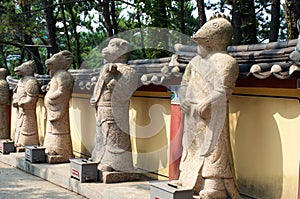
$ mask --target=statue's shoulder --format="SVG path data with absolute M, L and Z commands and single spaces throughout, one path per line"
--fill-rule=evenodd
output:
M 60 70 L 60 72 L 59 70 L 55 76 L 60 79 L 63 79 L 67 81 L 68 80 L 72 80 L 73 77 L 72 77 L 71 73 L 65 70 Z
M 38 94 L 39 94 L 39 84 L 36 78 L 32 76 L 29 76 L 27 79 L 27 80 L 24 87 L 25 87 L 25 89 L 26 93 L 32 96 L 34 96 Z
M 117 64 L 118 68 L 118 72 L 119 70 L 120 72 L 122 75 L 122 76 L 126 78 L 133 77 L 137 76 L 136 70 L 134 68 L 127 64 Z

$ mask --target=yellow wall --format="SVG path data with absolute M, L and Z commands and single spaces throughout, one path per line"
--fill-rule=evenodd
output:
M 139 168 L 145 169 L 147 171 L 157 172 L 168 177 L 169 148 L 170 132 L 170 93 L 158 92 L 153 93 L 147 92 L 136 92 L 131 99 L 130 116 L 130 131 L 132 136 L 132 140 L 134 165 Z M 151 176 L 156 178 L 157 176 Z
M 298 100 L 290 99 L 269 98 L 256 96 L 233 96 L 229 105 L 230 115 L 231 140 L 238 184 L 241 192 L 259 198 L 296 198 L 297 193 L 300 146 L 299 142 L 300 138 L 299 130 L 300 118 L 300 108 Z M 300 91 L 295 90 L 271 89 L 245 89 L 237 88 L 235 93 L 241 93 L 280 96 L 299 96 Z
M 70 114 L 70 119 L 71 135 L 73 143 L 73 148 L 75 155 L 80 156 L 80 154 L 86 156 L 90 156 L 92 152 L 94 145 L 94 138 L 96 129 L 95 110 L 90 104 L 90 95 L 84 95 L 74 94 L 70 101 L 70 106 L 69 110 Z
M 234 95 L 230 100 L 229 104 L 231 141 L 236 175 L 238 180 L 238 184 L 241 192 L 259 198 L 296 198 L 297 193 L 300 146 L 299 142 L 300 138 L 299 130 L 300 118 L 300 108 L 298 100 L 292 99 L 269 98 L 256 96 L 242 96 Z M 130 116 L 130 126 L 132 138 L 133 154 L 134 165 L 141 168 L 152 171 L 158 171 L 163 175 L 168 175 L 169 150 L 170 130 L 170 93 L 158 92 L 135 92 L 131 99 Z M 95 111 L 89 104 L 90 95 L 73 95 L 70 104 L 70 112 L 71 134 L 73 141 L 73 147 L 76 155 L 84 154 L 89 156 L 94 146 L 95 122 Z M 300 91 L 290 89 L 266 89 L 244 88 L 236 88 L 234 93 L 260 95 L 294 97 L 299 97 Z M 42 144 L 45 130 L 45 110 L 43 106 L 43 98 L 41 95 L 37 107 L 40 140 Z M 12 107 L 12 122 L 11 129 L 14 133 L 16 114 L 16 109 Z
M 163 175 L 168 176 L 169 145 L 168 147 L 170 132 L 170 93 L 164 92 L 135 92 L 131 99 L 129 115 L 130 117 L 130 127 L 132 139 L 133 157 L 134 164 L 136 167 L 151 171 L 158 172 Z M 70 124 L 72 141 L 74 154 L 77 156 L 90 156 L 94 146 L 94 138 L 96 129 L 95 116 L 95 109 L 90 106 L 90 95 L 73 94 L 73 95 L 70 101 L 70 106 L 69 110 L 70 114 Z M 45 109 L 43 105 L 43 96 L 40 96 L 37 105 L 37 113 L 40 143 L 42 146 L 44 139 L 46 126 L 45 119 Z M 15 132 L 15 126 L 17 115 L 17 109 L 12 107 L 11 132 Z M 155 175 L 151 177 L 157 178 L 158 176 Z

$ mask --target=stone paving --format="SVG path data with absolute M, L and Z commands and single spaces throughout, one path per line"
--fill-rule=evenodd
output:
M 24 172 L 16 168 L 6 164 L 0 162 L 0 199 L 22 198 L 27 199 L 33 198 L 54 199 L 81 199 L 86 198 L 77 194 L 61 187 L 55 185 L 38 177 L 32 175 Z
M 70 177 L 70 163 L 58 164 L 48 164 L 44 163 L 40 164 L 32 164 L 25 160 L 24 153 L 12 153 L 9 155 L 4 155 L 0 153 L 0 199 L 9 199 L 13 198 L 17 199 L 21 198 L 28 199 L 42 198 L 43 199 L 57 199 L 61 198 L 66 199 L 71 198 L 78 199 L 82 198 L 99 199 L 150 199 L 150 185 L 151 181 L 142 181 L 119 183 L 107 184 L 96 182 L 81 183 L 77 180 Z M 252 197 L 247 197 L 243 194 L 242 199 L 252 199 Z
M 80 194 L 81 196 L 75 194 L 73 198 L 85 196 L 86 198 L 97 199 L 150 199 L 150 181 L 141 181 L 121 183 L 106 184 L 98 182 L 81 183 L 77 180 L 70 177 L 70 163 L 58 164 L 48 164 L 44 163 L 40 164 L 33 164 L 24 160 L 25 153 L 12 153 L 8 155 L 0 154 L 0 162 L 7 164 L 20 169 L 41 178 L 40 181 L 45 182 L 43 179 L 56 185 Z M 34 188 L 37 187 L 41 191 L 42 187 L 34 186 L 28 189 L 25 196 L 20 195 L 22 189 L 21 189 L 24 184 L 30 184 L 31 180 L 24 181 L 23 178 L 15 178 L 16 183 L 11 181 L 15 180 L 13 176 L 8 183 L 7 181 L 8 187 L 15 187 L 10 189 L 7 189 L 5 193 L 12 191 L 11 195 L 3 197 L 4 198 L 48 198 L 43 196 L 42 197 L 43 192 L 37 192 L 37 195 L 35 197 Z M 7 183 L 5 177 L 1 177 L 0 173 L 0 183 Z M 53 193 L 53 198 L 60 198 L 58 193 L 57 195 L 55 191 Z M 2 199 L 2 187 L 0 185 L 0 199 Z M 28 174 L 32 179 L 34 176 Z M 61 198 L 68 198 L 66 194 L 66 197 L 62 196 Z M 23 185 L 17 184 L 21 182 L 23 183 Z M 7 166 L 11 169 L 13 167 Z

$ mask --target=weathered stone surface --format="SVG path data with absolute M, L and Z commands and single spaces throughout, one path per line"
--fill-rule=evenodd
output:
M 132 159 L 129 126 L 129 101 L 132 94 L 136 89 L 137 87 L 138 78 L 135 70 L 126 64 L 131 50 L 129 43 L 125 40 L 117 38 L 113 38 L 109 43 L 107 47 L 103 49 L 102 54 L 103 56 L 109 63 L 103 66 L 103 70 L 101 71 L 97 82 L 95 86 L 94 93 L 91 99 L 91 105 L 96 108 L 96 128 L 95 147 L 92 153 L 92 157 L 95 161 L 99 161 L 98 169 L 101 171 L 114 172 L 120 171 L 123 172 L 132 172 L 134 171 Z M 122 173 L 120 173 L 120 179 L 127 180 Z M 125 175 L 129 177 L 131 175 Z M 128 178 L 129 181 L 132 178 Z
M 9 100 L 9 86 L 7 80 L 6 82 L 7 70 L 4 68 L 0 68 L 0 122 L 0 139 L 9 139 L 10 137 L 9 126 L 8 119 L 7 108 Z
M 22 76 L 14 90 L 13 99 L 13 103 L 12 101 L 14 107 L 18 108 L 18 115 L 16 123 L 16 128 L 14 138 L 15 145 L 18 152 L 24 151 L 24 147 L 28 145 L 38 145 L 39 143 L 37 125 L 36 108 L 36 104 L 38 99 L 39 89 L 39 85 L 35 77 L 33 77 L 35 64 L 34 61 L 28 61 L 17 67 L 14 70 L 17 75 Z
M 68 70 L 73 60 L 73 56 L 70 52 L 65 50 L 53 55 L 51 58 L 46 60 L 45 64 L 50 73 L 51 79 L 47 87 L 47 93 L 44 100 L 45 106 L 47 111 L 46 132 L 44 143 L 48 163 L 56 163 L 69 162 L 69 159 L 74 157 L 73 153 L 71 137 L 70 133 L 69 110 L 69 101 L 72 93 L 73 83 L 73 79 L 71 75 L 67 70 Z
M 297 24 L 297 26 L 299 34 L 298 41 L 294 51 L 290 53 L 289 58 L 293 61 L 293 65 L 291 66 L 289 70 L 289 74 L 291 74 L 295 71 L 300 71 L 300 19 L 298 19 Z
M 182 81 L 179 96 L 182 110 L 185 114 L 183 142 L 183 152 L 180 167 L 181 171 L 178 184 L 186 188 L 193 188 L 196 195 L 203 199 L 214 198 L 240 198 L 239 194 L 235 186 L 234 177 L 231 169 L 230 158 L 231 154 L 228 145 L 227 102 L 235 85 L 238 74 L 238 65 L 235 59 L 226 53 L 226 48 L 231 41 L 232 29 L 230 22 L 221 15 L 211 19 L 198 30 L 192 38 L 198 43 L 198 55 L 192 59 L 186 68 Z
M 127 181 L 134 181 L 139 180 L 141 179 L 141 175 L 139 173 L 135 173 L 117 172 L 102 172 L 102 175 L 100 175 L 102 178 L 103 183 L 115 183 Z

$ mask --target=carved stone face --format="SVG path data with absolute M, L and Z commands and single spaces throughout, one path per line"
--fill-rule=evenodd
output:
M 221 18 L 214 18 L 205 23 L 194 35 L 193 38 L 199 45 L 212 47 L 217 46 L 226 46 L 230 43 L 232 35 L 232 27 L 230 23 L 227 19 Z
M 45 61 L 45 63 L 47 70 L 51 71 L 61 69 L 68 70 L 73 61 L 73 56 L 70 52 L 65 50 L 55 54 L 50 58 Z
M 111 39 L 107 47 L 105 47 L 102 51 L 102 56 L 109 62 L 127 62 L 131 50 L 130 45 L 127 41 L 122 39 L 116 38 L 112 39 Z
M 34 72 L 34 69 L 35 65 L 34 61 L 30 61 L 26 62 L 19 66 L 14 69 L 14 71 L 17 75 L 22 76 L 33 76 Z

